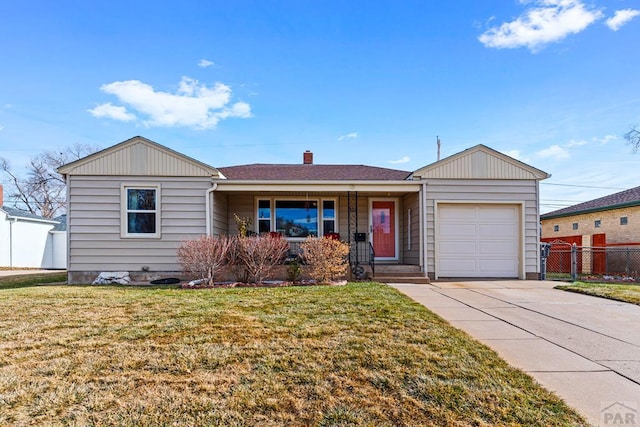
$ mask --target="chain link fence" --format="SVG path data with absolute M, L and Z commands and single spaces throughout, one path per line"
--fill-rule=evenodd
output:
M 541 263 L 542 269 L 541 278 L 549 280 L 570 280 L 623 282 L 640 283 L 640 247 L 583 247 L 562 242 L 541 243 Z

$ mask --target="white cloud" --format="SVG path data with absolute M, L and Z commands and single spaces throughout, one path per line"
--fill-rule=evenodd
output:
M 4 126 L 0 125 L 0 130 L 1 132 L 4 128 Z
M 231 95 L 231 88 L 219 82 L 210 87 L 188 77 L 183 77 L 175 94 L 166 92 L 156 91 L 152 86 L 137 80 L 119 81 L 101 86 L 102 91 L 115 96 L 124 104 L 146 118 L 143 123 L 148 126 L 183 126 L 204 129 L 215 128 L 219 121 L 231 117 L 247 118 L 252 116 L 249 103 L 239 102 L 230 105 Z M 124 106 L 114 106 L 108 103 L 89 111 L 95 116 L 107 117 L 118 120 L 130 120 Z M 108 112 L 119 112 L 120 116 L 105 113 L 101 116 L 96 115 L 96 109 L 104 109 Z
M 593 140 L 602 144 L 606 144 L 613 141 L 619 140 L 619 137 L 615 135 L 607 135 L 601 138 L 593 138 Z
M 522 160 L 521 156 L 521 152 L 518 150 L 510 150 L 508 151 L 502 151 L 502 153 L 508 156 L 518 160 Z
M 498 48 L 513 48 L 526 47 L 535 52 L 548 44 L 559 41 L 571 34 L 579 33 L 603 16 L 601 11 L 587 6 L 580 0 L 535 0 L 531 2 L 525 0 L 521 0 L 522 3 L 533 3 L 533 6 L 528 9 L 521 15 L 511 22 L 506 22 L 499 26 L 491 28 L 479 37 L 479 41 L 487 47 Z
M 394 164 L 398 164 L 407 163 L 411 160 L 409 156 L 405 156 L 400 159 L 396 160 L 392 160 L 388 161 L 389 163 Z
M 337 139 L 338 141 L 349 140 L 353 140 L 358 138 L 359 136 L 358 132 L 352 132 L 341 136 Z
M 588 144 L 588 142 L 583 140 L 575 141 L 577 140 L 571 140 L 570 142 L 564 145 L 565 147 L 569 148 L 574 147 L 583 146 Z
M 128 112 L 125 107 L 121 106 L 115 106 L 110 103 L 106 103 L 96 106 L 95 108 L 87 110 L 89 113 L 95 117 L 102 118 L 108 118 L 116 120 L 125 121 L 131 121 L 136 119 L 135 115 Z
M 212 66 L 216 65 L 215 64 L 214 62 L 206 59 L 202 59 L 198 62 L 198 66 L 202 68 L 206 68 Z
M 548 158 L 554 160 L 563 160 L 569 158 L 570 156 L 569 152 L 564 148 L 563 148 L 558 145 L 553 145 L 545 149 L 536 152 L 536 156 L 539 158 Z
M 624 9 L 622 10 L 617 10 L 614 15 L 614 16 L 606 20 L 606 24 L 612 31 L 617 31 L 623 26 L 637 16 L 640 15 L 640 10 L 628 9 Z

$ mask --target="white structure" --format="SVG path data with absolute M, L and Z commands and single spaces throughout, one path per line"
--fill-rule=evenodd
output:
M 48 219 L 17 209 L 4 206 L 0 208 L 0 267 L 29 268 L 66 269 L 66 224 L 62 224 L 60 220 Z

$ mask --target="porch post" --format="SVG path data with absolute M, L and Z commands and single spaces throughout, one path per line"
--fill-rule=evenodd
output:
M 427 239 L 425 229 L 426 231 L 426 206 L 427 208 L 426 195 L 427 183 L 423 181 L 421 187 L 419 194 L 419 250 L 420 268 L 423 273 L 425 277 L 428 277 L 427 266 L 427 254 L 426 245 Z

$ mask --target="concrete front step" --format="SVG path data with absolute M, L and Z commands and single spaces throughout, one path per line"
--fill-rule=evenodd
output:
M 390 264 L 376 264 L 375 267 L 376 274 L 381 273 L 389 274 L 392 273 L 412 273 L 415 275 L 419 275 L 420 271 L 420 266 L 414 265 Z
M 379 278 L 390 277 L 421 277 L 420 273 L 418 272 L 381 272 L 376 269 L 375 274 L 375 276 Z
M 409 276 L 405 275 L 401 276 L 386 276 L 388 275 L 381 276 L 377 274 L 371 279 L 374 281 L 384 283 L 404 283 L 425 284 L 429 284 L 431 280 L 427 277 L 419 276 Z

